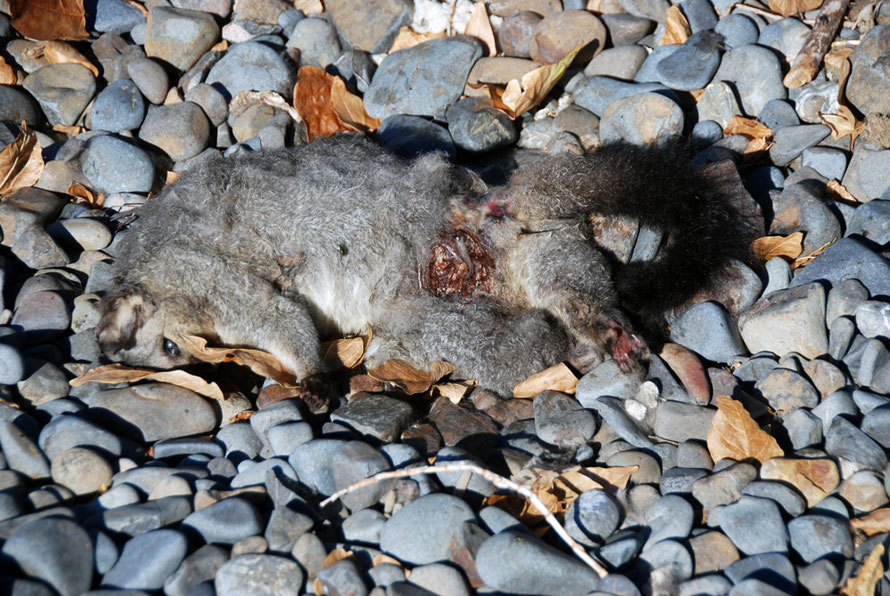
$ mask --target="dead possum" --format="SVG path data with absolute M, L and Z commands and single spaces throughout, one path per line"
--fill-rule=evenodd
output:
M 323 371 L 320 339 L 374 331 L 365 360 L 370 367 L 396 357 L 423 368 L 439 358 L 456 365 L 455 377 L 476 379 L 482 387 L 508 395 L 517 382 L 564 359 L 610 355 L 626 367 L 646 352 L 644 344 L 632 333 L 623 305 L 649 323 L 689 298 L 730 258 L 744 257 L 755 229 L 734 202 L 739 192 L 737 178 L 695 169 L 679 150 L 609 146 L 592 155 L 546 157 L 516 170 L 504 185 L 486 189 L 477 178 L 434 153 L 411 161 L 391 155 L 367 139 L 342 135 L 291 149 L 213 160 L 186 174 L 146 204 L 120 246 L 113 289 L 104 300 L 97 338 L 107 356 L 130 364 L 166 368 L 187 364 L 190 357 L 178 347 L 182 334 L 199 335 L 221 345 L 252 347 L 271 352 L 301 380 Z M 667 239 L 657 259 L 614 268 L 593 242 L 587 218 L 591 213 L 632 216 L 665 229 Z

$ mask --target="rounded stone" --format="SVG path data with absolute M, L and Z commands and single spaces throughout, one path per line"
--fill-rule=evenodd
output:
M 90 112 L 90 125 L 93 130 L 102 130 L 116 133 L 136 129 L 141 125 L 145 114 L 145 105 L 143 97 L 135 83 L 128 79 L 118 79 L 99 93 L 94 102 Z
M 612 143 L 625 142 L 640 146 L 652 144 L 661 145 L 669 143 L 679 137 L 685 124 L 682 109 L 670 99 L 655 93 L 643 93 L 614 101 L 603 112 L 600 124 L 600 136 L 604 145 Z
M 97 220 L 87 218 L 61 219 L 47 227 L 47 232 L 66 248 L 73 243 L 80 250 L 100 250 L 106 248 L 112 240 L 112 234 L 104 224 Z
M 582 50 L 575 59 L 579 61 L 587 61 L 603 49 L 606 41 L 606 29 L 602 22 L 593 14 L 584 10 L 566 10 L 549 14 L 536 25 L 529 46 L 530 57 L 537 62 L 546 64 L 558 62 L 576 48 L 582 45 Z
M 65 63 L 48 65 L 38 69 L 26 77 L 23 83 L 24 88 L 38 101 L 51 124 L 74 125 L 96 92 L 96 81 L 90 70 L 78 64 Z
M 113 474 L 112 467 L 101 455 L 87 448 L 73 447 L 60 453 L 52 460 L 51 469 L 51 474 L 54 481 L 67 487 L 77 495 L 82 495 L 94 493 L 110 486 Z
M 112 568 L 105 575 L 101 585 L 114 589 L 155 591 L 162 588 L 167 578 L 175 572 L 187 554 L 188 544 L 185 536 L 180 532 L 169 529 L 160 529 L 147 532 L 130 539 L 124 545 L 119 558 Z
M 341 53 L 342 49 L 336 29 L 333 24 L 321 18 L 309 17 L 297 22 L 290 36 L 286 45 L 300 50 L 300 66 L 309 65 L 320 69 L 324 69 L 335 61 Z
M 196 156 L 207 147 L 210 137 L 210 123 L 200 106 L 188 101 L 168 105 L 154 107 L 149 110 L 139 134 L 140 139 L 159 147 L 175 161 L 180 161 Z
M 33 127 L 39 124 L 42 116 L 32 97 L 25 92 L 19 87 L 11 85 L 0 85 L 0 119 L 17 123 L 24 121 Z
M 25 366 L 23 358 L 19 350 L 13 346 L 8 344 L 0 343 L 0 384 L 5 385 L 12 385 L 17 383 L 23 379 L 25 375 Z
M 697 304 L 683 313 L 671 327 L 671 340 L 715 362 L 727 363 L 732 361 L 735 357 L 747 353 L 735 323 L 723 307 L 717 302 L 708 301 Z
M 110 135 L 101 135 L 88 140 L 80 159 L 82 171 L 93 188 L 107 192 L 147 192 L 151 190 L 154 181 L 155 171 L 151 158 L 145 151 L 118 137 Z
M 535 12 L 527 11 L 520 11 L 504 19 L 497 33 L 498 44 L 505 56 L 519 57 L 526 58 L 530 56 L 530 47 L 536 25 L 544 18 Z
M 805 562 L 810 563 L 828 555 L 839 555 L 845 558 L 851 557 L 853 553 L 853 543 L 847 521 L 832 516 L 822 515 L 802 515 L 790 521 L 787 528 L 791 538 L 791 546 Z
M 724 81 L 734 84 L 739 94 L 744 112 L 751 115 L 758 115 L 771 99 L 784 99 L 788 94 L 782 82 L 782 68 L 778 57 L 769 49 L 755 45 L 744 45 L 732 49 L 724 55 L 720 66 L 714 76 L 715 80 Z
M 246 594 L 257 596 L 300 596 L 304 575 L 297 563 L 287 558 L 263 554 L 244 554 L 230 560 L 219 568 L 214 579 L 214 587 L 218 596 L 240 596 Z
M 417 565 L 428 564 L 449 559 L 449 543 L 455 538 L 461 526 L 468 522 L 475 522 L 476 518 L 472 510 L 464 501 L 453 496 L 440 493 L 432 493 L 411 502 L 395 513 L 385 524 L 381 533 L 380 549 L 403 561 Z
M 254 41 L 249 41 L 236 44 L 228 49 L 226 53 L 208 72 L 205 82 L 215 87 L 229 98 L 242 91 L 248 90 L 263 91 L 269 90 L 278 92 L 287 99 L 291 96 L 296 77 L 296 72 L 289 62 L 270 46 Z
M 259 515 L 255 508 L 245 500 L 234 497 L 230 497 L 192 513 L 182 521 L 182 526 L 193 530 L 207 543 L 233 544 L 244 538 L 262 533 L 263 525 Z
M 208 50 L 213 46 L 220 37 L 220 29 L 212 15 L 207 13 L 164 6 L 158 6 L 149 11 L 146 30 L 145 51 L 148 57 L 156 57 L 183 71 L 187 70 Z
M 165 70 L 157 61 L 143 57 L 137 57 L 127 63 L 127 73 L 132 81 L 143 95 L 153 104 L 162 104 L 169 90 L 169 80 Z

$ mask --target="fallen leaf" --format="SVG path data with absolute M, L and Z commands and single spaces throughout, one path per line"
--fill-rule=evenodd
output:
M 805 266 L 821 254 L 837 240 L 837 238 L 833 238 L 818 248 L 806 255 L 799 257 L 791 262 L 790 267 L 793 270 Z
M 165 185 L 171 184 L 177 181 L 182 173 L 171 170 L 167 170 L 165 178 Z
M 676 45 L 685 43 L 691 33 L 691 29 L 687 20 L 678 6 L 672 5 L 666 10 L 665 31 L 660 41 L 660 45 L 664 46 L 669 45 Z
M 343 125 L 349 130 L 359 131 L 369 133 L 376 131 L 381 123 L 380 119 L 373 118 L 366 113 L 362 98 L 350 93 L 346 88 L 345 82 L 339 77 L 334 77 L 331 87 L 330 101 L 333 110 Z
M 441 383 L 433 385 L 432 390 L 433 396 L 441 395 L 456 405 L 475 387 L 476 383 L 470 379 L 466 381 Z
M 862 565 L 856 575 L 849 578 L 841 593 L 850 596 L 873 596 L 876 592 L 876 586 L 884 574 L 884 570 L 881 559 L 885 551 L 884 545 L 880 543 L 875 546 Z
M 239 412 L 233 415 L 227 420 L 227 424 L 232 424 L 238 422 L 248 421 L 252 416 L 256 412 L 253 410 L 248 410 Z
M 865 131 L 865 123 L 857 120 L 851 109 L 841 104 L 835 114 L 820 114 L 820 119 L 829 127 L 831 134 L 834 139 L 839 139 L 850 134 L 850 147 L 855 142 L 856 138 Z
M 613 495 L 625 489 L 632 475 L 638 470 L 638 466 L 610 467 L 589 467 L 570 470 L 558 475 L 554 472 L 549 470 L 537 470 L 538 478 L 531 488 L 539 498 L 546 503 L 549 511 L 558 514 L 564 514 L 572 503 L 583 493 L 590 490 L 599 489 Z
M 12 26 L 25 37 L 35 40 L 82 40 L 90 38 L 86 28 L 86 21 L 83 0 L 10 0 L 10 13 L 12 20 Z
M 229 104 L 229 113 L 235 117 L 239 115 L 254 103 L 260 103 L 284 111 L 297 123 L 301 123 L 302 119 L 298 111 L 293 107 L 278 93 L 270 90 L 264 91 L 247 91 L 238 92 L 232 99 Z
M 141 13 L 143 17 L 147 18 L 149 14 L 148 9 L 140 3 L 134 0 L 122 0 L 131 6 L 136 9 Z
M 406 26 L 401 26 L 388 51 L 389 55 L 397 51 L 413 47 L 431 39 L 441 38 L 446 36 L 445 32 L 435 33 L 418 33 Z
M 52 130 L 54 131 L 63 133 L 72 136 L 76 136 L 81 133 L 85 131 L 85 128 L 80 126 L 66 125 L 60 123 L 53 125 Z
M 252 371 L 261 376 L 273 379 L 283 385 L 294 385 L 296 381 L 294 373 L 281 364 L 276 357 L 269 353 L 261 350 L 246 348 L 213 347 L 207 346 L 207 340 L 198 336 L 184 335 L 179 338 L 179 345 L 196 358 L 202 361 L 212 363 L 232 362 L 249 367 Z
M 731 118 L 724 129 L 724 135 L 741 135 L 747 138 L 749 142 L 745 150 L 745 154 L 749 154 L 767 150 L 772 144 L 773 132 L 769 127 L 753 118 L 749 118 L 736 115 Z
M 322 344 L 323 359 L 329 366 L 350 369 L 354 368 L 360 364 L 363 358 L 366 344 L 362 337 L 353 337 L 329 341 Z
M 583 44 L 577 47 L 561 60 L 555 63 L 539 67 L 523 75 L 520 80 L 514 79 L 509 81 L 499 100 L 511 118 L 516 118 L 541 102 L 550 92 L 565 72 L 583 46 Z
M 379 553 L 371 559 L 372 567 L 382 564 L 392 564 L 402 568 L 403 563 L 399 561 L 393 557 L 383 553 Z
M 304 66 L 298 70 L 298 79 L 293 92 L 293 105 L 306 125 L 307 129 L 308 141 L 320 137 L 326 137 L 344 131 L 358 129 L 343 122 L 334 108 L 332 102 L 332 89 L 335 77 L 317 68 L 310 66 Z
M 93 192 L 80 183 L 71 183 L 66 191 L 71 196 L 75 197 L 76 201 L 87 205 L 94 208 L 101 208 L 104 202 L 104 195 L 95 196 Z
M 319 0 L 293 0 L 293 7 L 297 10 L 301 10 L 306 15 L 314 15 L 324 13 L 324 8 L 323 3 Z
M 229 46 L 229 42 L 226 40 L 221 40 L 212 46 L 208 51 L 217 52 L 225 52 Z
M 98 68 L 72 46 L 67 43 L 59 41 L 46 41 L 42 43 L 43 49 L 43 54 L 50 63 L 55 64 L 69 63 L 81 65 L 91 71 L 94 77 L 99 77 L 99 72 Z
M 831 50 L 824 55 L 823 60 L 826 70 L 830 70 L 836 73 L 841 73 L 844 64 L 852 53 L 853 48 L 849 47 L 839 47 Z
M 802 243 L 803 239 L 803 232 L 796 232 L 786 236 L 765 236 L 752 241 L 751 248 L 755 258 L 765 262 L 774 257 L 780 256 L 789 260 L 795 259 L 802 253 L 803 249 Z
M 453 365 L 443 361 L 434 361 L 428 371 L 419 370 L 400 360 L 393 358 L 366 372 L 370 376 L 381 381 L 391 383 L 409 395 L 423 393 L 430 389 L 432 385 L 455 370 Z
M 890 532 L 890 508 L 879 508 L 863 516 L 850 519 L 850 524 L 855 528 L 870 536 L 886 532 Z
M 144 380 L 148 380 L 171 384 L 191 390 L 199 394 L 220 401 L 225 400 L 224 395 L 216 383 L 206 381 L 202 378 L 182 370 L 157 371 L 152 369 L 132 368 L 116 363 L 95 368 L 80 376 L 69 381 L 71 387 L 78 387 L 89 382 L 94 382 L 106 384 L 131 383 Z
M 484 2 L 476 2 L 473 7 L 470 18 L 465 29 L 465 35 L 476 38 L 484 44 L 488 51 L 488 56 L 495 56 L 497 52 L 494 35 Z
M 37 182 L 44 169 L 44 161 L 42 157 L 42 149 L 35 133 L 29 129 L 24 121 L 15 140 L 0 151 L 0 196 L 6 196 L 19 189 L 29 187 Z
M 2 56 L 0 56 L 0 84 L 5 85 L 12 85 L 16 84 L 17 80 L 16 74 L 13 68 L 8 64 Z
M 817 9 L 822 6 L 824 0 L 769 0 L 769 9 L 783 17 L 787 17 Z
M 559 363 L 520 382 L 513 388 L 513 396 L 519 398 L 531 398 L 544 391 L 551 390 L 574 394 L 578 379 L 565 363 Z
M 826 187 L 830 192 L 835 200 L 839 200 L 855 206 L 861 203 L 855 196 L 850 193 L 842 183 L 837 180 L 833 179 L 827 182 Z
M 796 459 L 780 457 L 776 457 L 765 462 L 761 467 L 760 475 L 762 479 L 776 480 L 788 483 L 795 487 L 805 498 L 809 508 L 823 499 L 837 487 L 840 481 L 837 466 L 831 459 Z
M 715 462 L 725 458 L 740 460 L 751 458 L 764 462 L 775 457 L 782 457 L 784 453 L 774 438 L 760 428 L 740 402 L 726 396 L 718 396 L 717 401 L 718 410 L 713 419 L 711 427 L 707 434 L 707 446 L 712 458 Z

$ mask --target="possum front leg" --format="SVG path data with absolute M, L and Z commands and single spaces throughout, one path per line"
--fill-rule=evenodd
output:
M 544 231 L 522 234 L 508 251 L 504 260 L 508 266 L 504 276 L 511 294 L 525 300 L 533 307 L 546 310 L 561 320 L 578 344 L 575 356 L 579 362 L 594 363 L 607 353 L 624 369 L 630 369 L 646 356 L 646 345 L 634 335 L 626 316 L 619 308 L 617 294 L 611 279 L 610 267 L 606 259 L 588 240 L 576 221 L 554 221 L 552 226 L 542 225 Z
M 384 308 L 375 322 L 374 337 L 365 358 L 369 368 L 393 358 L 402 359 L 426 369 L 434 360 L 443 360 L 455 365 L 455 378 L 476 379 L 480 386 L 506 396 L 512 395 L 512 389 L 520 381 L 564 359 L 567 353 L 568 339 L 560 324 L 543 311 L 531 309 L 514 312 L 486 298 L 438 297 L 428 294 L 401 295 Z

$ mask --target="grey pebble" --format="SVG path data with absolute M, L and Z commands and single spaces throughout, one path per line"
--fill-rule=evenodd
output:
M 817 280 L 827 280 L 834 286 L 845 280 L 855 279 L 865 286 L 871 295 L 890 295 L 890 263 L 858 240 L 851 238 L 841 238 L 829 247 L 814 261 L 809 266 L 797 271 L 791 285 L 797 286 Z
M 357 596 L 367 593 L 367 589 L 361 573 L 354 560 L 350 558 L 346 558 L 338 561 L 324 568 L 317 573 L 317 579 L 321 584 L 325 592 L 333 594 L 354 594 Z
M 133 503 L 106 510 L 87 520 L 86 525 L 94 525 L 110 531 L 134 536 L 158 529 L 183 519 L 192 512 L 191 502 L 189 498 L 178 496 L 171 496 L 142 503 Z
M 645 541 L 644 535 L 640 532 L 629 530 L 623 530 L 612 535 L 608 541 L 601 547 L 597 550 L 597 556 L 616 569 L 620 568 L 637 556 L 641 549 Z
M 873 409 L 865 414 L 862 419 L 861 426 L 861 430 L 883 447 L 886 448 L 890 447 L 890 405 L 884 405 Z
M 155 170 L 152 160 L 146 152 L 123 139 L 112 135 L 103 135 L 91 138 L 86 144 L 80 160 L 82 170 L 87 179 L 94 188 L 110 193 L 117 192 L 149 192 L 154 182 Z
M 130 79 L 118 79 L 97 95 L 90 112 L 90 122 L 92 130 L 103 130 L 115 133 L 127 130 L 137 129 L 142 123 L 145 113 L 145 106 L 143 97 L 137 86 Z
M 182 533 L 169 529 L 158 529 L 132 538 L 124 544 L 120 557 L 113 567 L 103 576 L 102 585 L 109 588 L 145 590 L 150 591 L 160 589 L 166 580 L 179 566 L 187 554 L 187 541 Z
M 384 119 L 377 131 L 377 139 L 383 147 L 401 156 L 411 158 L 435 151 L 441 152 L 450 158 L 454 157 L 456 150 L 452 139 L 447 129 L 424 118 L 401 114 L 397 114 Z
M 289 455 L 299 446 L 313 439 L 313 430 L 310 424 L 303 422 L 290 422 L 276 425 L 267 430 L 267 438 L 269 445 L 269 451 L 271 455 L 285 457 Z
M 840 578 L 840 574 L 836 565 L 829 558 L 820 559 L 798 569 L 798 581 L 802 587 L 815 596 L 821 596 L 831 594 L 837 588 Z
M 778 507 L 773 500 L 747 496 L 742 496 L 737 502 L 719 508 L 719 524 L 721 529 L 739 550 L 748 555 L 773 552 L 782 552 L 787 550 L 788 534 Z
M 823 427 L 820 419 L 805 408 L 795 408 L 788 412 L 782 417 L 782 424 L 794 449 L 802 449 L 806 447 L 821 444 L 823 435 L 822 431 Z
M 735 357 L 746 352 L 744 345 L 735 324 L 721 304 L 709 301 L 700 303 L 685 311 L 674 323 L 671 328 L 671 340 L 688 348 L 708 359 L 717 362 L 730 362 Z
M 592 76 L 582 78 L 571 90 L 576 104 L 590 111 L 598 116 L 602 116 L 608 106 L 618 100 L 635 95 L 647 93 L 661 93 L 670 98 L 675 97 L 672 91 L 662 85 L 655 83 L 639 83 L 622 81 L 605 76 Z
M 76 596 L 88 590 L 92 582 L 93 568 L 93 545 L 88 534 L 72 520 L 58 517 L 49 517 L 21 525 L 7 539 L 2 548 L 3 555 L 13 561 L 27 574 L 45 582 L 51 586 L 63 596 Z
M 252 459 L 258 455 L 262 447 L 262 442 L 248 422 L 238 422 L 221 427 L 216 436 L 217 440 L 222 443 L 226 450 L 225 456 L 237 463 L 245 459 Z
M 742 496 L 744 488 L 757 478 L 757 470 L 748 463 L 735 463 L 720 471 L 696 481 L 692 486 L 692 494 L 698 502 L 702 504 L 708 510 L 720 505 L 725 505 L 736 501 Z
M 49 462 L 35 442 L 13 422 L 4 421 L 0 423 L 0 447 L 8 465 L 12 469 L 32 479 L 47 479 L 50 475 Z
M 763 296 L 769 296 L 772 292 L 787 289 L 792 278 L 792 272 L 787 261 L 780 257 L 773 257 L 766 262 L 766 270 L 768 282 L 767 286 L 763 291 Z
M 663 401 L 656 407 L 654 430 L 656 435 L 665 439 L 681 442 L 690 439 L 705 440 L 716 410 L 696 405 L 670 401 Z
M 576 448 L 587 443 L 593 436 L 596 430 L 596 421 L 593 415 L 582 406 L 576 399 L 554 391 L 548 391 L 537 395 L 534 399 L 535 423 L 535 432 L 542 441 L 564 448 Z
M 434 493 L 422 497 L 406 505 L 394 514 L 384 525 L 380 539 L 380 549 L 405 562 L 420 565 L 450 559 L 449 544 L 460 530 L 460 526 L 469 522 L 475 522 L 475 515 L 465 502 L 453 496 L 439 493 Z
M 819 250 L 826 244 L 841 236 L 841 225 L 837 217 L 821 197 L 821 192 L 804 182 L 792 183 L 790 176 L 782 192 L 774 201 L 773 208 L 775 213 L 770 228 L 770 233 L 782 235 L 800 231 L 806 232 L 803 244 L 804 255 Z
M 204 545 L 186 557 L 175 572 L 166 579 L 163 586 L 164 593 L 168 596 L 187 596 L 194 587 L 200 583 L 212 579 L 217 571 L 229 558 L 229 554 L 224 548 L 214 545 Z
M 751 352 L 768 351 L 780 356 L 790 352 L 796 352 L 808 357 L 813 358 L 826 353 L 828 349 L 828 339 L 824 322 L 825 314 L 825 293 L 823 287 L 816 283 L 771 293 L 767 299 L 761 301 L 739 317 L 739 328 L 746 345 Z
M 311 518 L 286 506 L 278 506 L 273 510 L 264 534 L 269 550 L 288 554 L 294 547 L 298 539 L 313 527 L 314 523 Z
M 774 143 L 769 149 L 770 160 L 778 166 L 784 166 L 800 155 L 804 150 L 815 145 L 828 136 L 830 130 L 827 126 L 820 124 L 805 124 L 785 126 L 774 132 Z
M 576 399 L 586 408 L 592 408 L 595 401 L 604 396 L 618 398 L 622 400 L 634 398 L 643 380 L 641 373 L 632 371 L 628 372 L 622 371 L 618 365 L 612 360 L 607 360 L 592 369 L 580 379 L 576 388 Z
M 196 156 L 206 148 L 210 138 L 210 124 L 200 106 L 188 101 L 168 105 L 151 107 L 139 132 L 139 138 L 158 147 L 166 153 L 176 162 Z
M 623 406 L 624 401 L 618 398 L 602 396 L 594 399 L 589 399 L 582 403 L 587 407 L 596 411 L 603 419 L 604 423 L 620 437 L 629 443 L 637 447 L 651 447 L 653 443 L 648 436 L 627 413 Z
M 796 588 L 796 575 L 794 566 L 783 553 L 765 553 L 754 555 L 740 559 L 725 569 L 724 573 L 735 585 L 749 578 L 763 578 L 769 581 L 776 587 L 788 593 L 793 594 Z
M 95 4 L 95 17 L 94 28 L 98 31 L 102 32 L 125 33 L 129 31 L 138 24 L 145 22 L 145 17 L 138 9 L 122 0 L 98 0 Z
M 333 468 L 336 464 L 337 458 L 345 442 L 337 439 L 326 439 L 322 438 L 305 443 L 299 446 L 293 451 L 288 460 L 299 478 L 301 483 L 324 495 L 333 494 L 337 489 L 333 476 Z
M 486 585 L 503 592 L 551 595 L 587 594 L 597 586 L 599 577 L 591 569 L 576 559 L 523 533 L 505 531 L 491 537 L 483 543 L 476 556 L 476 565 L 480 576 Z
M 330 22 L 321 18 L 311 17 L 297 21 L 287 41 L 287 47 L 292 47 L 300 50 L 300 66 L 310 65 L 316 68 L 323 69 L 334 62 L 341 53 L 342 49 L 336 29 Z
M 659 482 L 659 490 L 663 495 L 676 494 L 691 494 L 695 483 L 705 478 L 709 475 L 709 471 L 704 469 L 680 467 L 681 466 L 675 466 L 665 470 Z
M 606 49 L 595 56 L 587 65 L 584 70 L 584 74 L 588 76 L 605 76 L 628 81 L 633 80 L 640 67 L 648 55 L 644 47 L 637 45 L 626 45 Z
M 848 235 L 859 235 L 881 246 L 886 246 L 890 241 L 890 200 L 884 199 L 875 199 L 857 207 L 849 223 L 846 233 Z
M 673 100 L 656 93 L 644 93 L 613 101 L 602 113 L 600 125 L 600 135 L 604 144 L 619 142 L 626 142 L 636 145 L 656 144 L 661 145 L 669 143 L 679 137 L 684 125 L 684 116 L 682 110 Z
M 232 45 L 222 58 L 209 69 L 205 82 L 219 89 L 229 99 L 238 93 L 247 90 L 264 91 L 269 90 L 277 92 L 286 98 L 291 96 L 293 86 L 296 81 L 296 72 L 288 60 L 271 47 L 258 41 L 248 41 Z
M 821 175 L 830 180 L 832 179 L 839 180 L 843 178 L 847 165 L 847 159 L 846 155 L 842 150 L 831 147 L 819 146 L 814 146 L 803 150 L 801 163 L 802 167 L 809 167 L 814 169 Z
M 5 120 L 19 123 L 24 121 L 33 126 L 37 125 L 41 119 L 40 110 L 34 100 L 29 94 L 18 87 L 10 85 L 2 85 L 0 88 L 0 120 Z
M 776 132 L 787 127 L 796 126 L 800 125 L 800 120 L 794 108 L 788 101 L 781 99 L 773 99 L 766 103 L 758 115 L 758 120 Z
M 0 385 L 12 385 L 17 383 L 25 377 L 25 366 L 24 361 L 20 352 L 16 347 L 5 343 L 0 343 Z
M 772 500 L 781 508 L 784 513 L 790 517 L 795 517 L 803 513 L 807 507 L 806 502 L 802 495 L 795 489 L 781 482 L 768 480 L 756 480 L 744 486 L 742 493 L 747 496 L 763 498 Z
M 890 109 L 887 98 L 890 97 L 890 78 L 882 68 L 882 60 L 890 46 L 890 27 L 885 24 L 871 29 L 863 38 L 850 57 L 852 68 L 846 91 L 848 98 L 864 114 L 885 113 Z
M 842 417 L 835 417 L 825 434 L 825 451 L 835 457 L 844 459 L 855 463 L 864 468 L 882 472 L 887 464 L 887 456 L 883 448 L 848 420 Z
M 714 28 L 715 32 L 723 36 L 725 47 L 729 49 L 749 44 L 757 43 L 759 32 L 757 25 L 754 21 L 741 12 L 734 12 L 720 19 Z
M 30 74 L 24 79 L 23 86 L 39 103 L 51 124 L 74 125 L 96 92 L 96 80 L 87 68 L 78 64 L 66 64 L 53 64 L 42 67 Z
M 413 410 L 409 404 L 394 398 L 377 394 L 372 394 L 352 402 L 335 410 L 331 415 L 331 421 L 342 423 L 363 435 L 371 437 L 377 440 L 388 442 L 394 440 L 408 425 L 413 416 Z
M 825 397 L 817 406 L 812 408 L 811 412 L 821 420 L 823 428 L 829 428 L 834 418 L 840 415 L 844 415 L 852 420 L 858 417 L 859 412 L 850 392 L 846 390 L 838 390 Z
M 771 99 L 784 99 L 787 91 L 782 83 L 782 69 L 778 58 L 769 49 L 756 45 L 745 45 L 731 49 L 724 56 L 713 79 L 734 83 L 738 91 L 745 114 L 758 115 Z
M 257 462 L 251 461 L 242 461 L 238 467 L 238 474 L 231 480 L 230 484 L 232 488 L 241 488 L 249 486 L 256 486 L 266 483 L 270 473 L 286 482 L 297 482 L 297 474 L 292 466 L 285 460 L 275 457 L 271 457 Z
M 471 593 L 465 577 L 458 569 L 444 564 L 436 563 L 417 567 L 411 571 L 410 582 L 434 593 L 441 593 L 458 596 L 467 596 Z
M 448 122 L 449 131 L 456 146 L 467 151 L 484 152 L 510 145 L 516 142 L 519 137 L 519 133 L 513 122 L 504 112 L 491 108 L 486 101 L 473 98 L 460 99 L 449 107 L 446 112 L 446 118 Z
M 40 291 L 29 295 L 20 301 L 14 312 L 11 324 L 18 327 L 22 330 L 26 343 L 41 343 L 54 338 L 63 333 L 70 325 L 70 308 L 66 300 L 56 292 L 48 291 Z
M 886 179 L 887 168 L 890 167 L 890 150 L 883 150 L 874 152 L 867 155 L 860 161 L 857 168 L 858 176 L 858 181 L 868 200 L 876 199 L 882 196 L 890 187 L 890 183 Z
M 794 59 L 803 45 L 810 31 L 809 27 L 796 18 L 786 17 L 770 24 L 762 29 L 757 43 L 762 46 L 770 47 L 782 53 L 788 62 Z
M 52 459 L 51 468 L 51 475 L 54 481 L 68 488 L 76 494 L 81 495 L 95 493 L 110 485 L 113 474 L 113 468 L 103 456 L 87 448 L 79 447 L 73 447 L 60 453 Z
M 788 528 L 792 547 L 805 562 L 811 563 L 827 555 L 837 554 L 847 558 L 851 557 L 853 553 L 853 544 L 847 522 L 827 515 L 803 515 L 789 521 Z
M 710 82 L 720 63 L 719 45 L 721 40 L 713 31 L 703 30 L 692 35 L 677 50 L 658 62 L 656 69 L 658 81 L 669 88 L 684 91 L 702 89 Z M 683 0 L 686 4 L 692 0 Z
M 676 495 L 667 495 L 660 498 L 649 507 L 645 514 L 645 522 L 651 531 L 646 542 L 646 547 L 665 539 L 682 539 L 688 537 L 692 529 L 694 514 L 692 506 L 683 497 Z
M 202 83 L 196 85 L 188 90 L 185 94 L 184 99 L 194 103 L 201 107 L 213 126 L 216 127 L 225 122 L 228 116 L 228 104 L 223 94 L 213 86 Z
M 166 72 L 158 62 L 150 58 L 140 57 L 129 61 L 127 65 L 127 73 L 132 81 L 143 95 L 153 104 L 157 105 L 163 103 L 169 89 L 169 81 Z
M 380 540 L 380 533 L 385 522 L 386 518 L 378 511 L 371 509 L 362 509 L 354 513 L 344 520 L 341 529 L 345 541 L 369 544 L 378 544 Z
M 795 408 L 803 407 L 812 408 L 819 404 L 820 397 L 817 391 L 805 377 L 792 370 L 778 367 L 768 373 L 754 385 L 756 390 L 778 413 L 788 412 Z
M 149 12 L 146 31 L 145 52 L 148 57 L 159 58 L 180 70 L 187 70 L 193 66 L 198 59 L 220 39 L 220 29 L 213 17 L 209 14 L 195 11 L 180 9 L 162 5 L 152 8 Z
M 573 537 L 589 545 L 601 544 L 607 540 L 618 527 L 622 514 L 621 508 L 614 498 L 604 491 L 597 489 L 593 489 L 584 492 L 573 501 L 566 513 L 566 528 Z
M 694 566 L 693 558 L 688 548 L 678 541 L 668 540 L 661 541 L 643 549 L 639 558 L 656 570 L 667 568 L 672 575 L 678 581 L 683 581 L 692 577 Z
M 240 596 L 244 594 L 250 594 L 258 596 L 300 596 L 304 575 L 297 563 L 287 558 L 265 554 L 244 554 L 229 560 L 219 569 L 214 579 L 214 586 L 218 596 Z
M 691 596 L 702 595 L 715 596 L 729 593 L 732 585 L 728 579 L 721 575 L 712 574 L 698 576 L 690 579 L 683 582 L 677 587 L 679 596 Z

